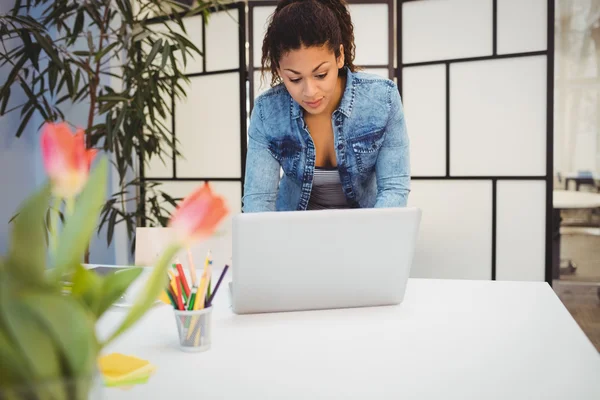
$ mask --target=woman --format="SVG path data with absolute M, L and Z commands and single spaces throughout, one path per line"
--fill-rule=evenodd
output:
M 272 73 L 272 88 L 256 99 L 250 122 L 243 204 L 243 212 L 307 210 L 341 208 L 406 207 L 410 184 L 409 145 L 399 93 L 393 81 L 357 71 L 354 65 L 354 36 L 350 15 L 343 0 L 282 0 L 278 5 L 271 18 L 263 43 L 262 67 Z

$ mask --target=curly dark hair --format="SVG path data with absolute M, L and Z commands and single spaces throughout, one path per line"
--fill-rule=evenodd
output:
M 340 45 L 343 45 L 345 62 L 345 66 L 353 72 L 357 69 L 353 63 L 355 50 L 354 37 L 354 30 L 347 4 L 344 0 L 281 0 L 270 18 L 269 25 L 263 41 L 261 61 L 263 72 L 270 71 L 272 75 L 271 85 L 274 86 L 282 81 L 277 71 L 280 59 L 287 51 L 299 49 L 303 46 L 308 47 L 327 45 L 335 54 L 336 58 L 340 56 Z

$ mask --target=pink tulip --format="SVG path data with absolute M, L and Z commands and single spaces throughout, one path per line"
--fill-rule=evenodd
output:
M 206 181 L 202 186 L 183 200 L 178 206 L 171 218 L 169 225 L 176 233 L 180 242 L 187 244 L 195 241 L 204 239 L 212 235 L 221 221 L 229 212 L 222 197 L 214 195 L 209 184 Z
M 78 194 L 83 188 L 88 177 L 91 164 L 97 152 L 95 149 L 86 149 L 83 130 L 79 128 L 74 136 L 69 127 L 65 122 L 60 123 L 46 123 L 42 131 L 41 141 L 43 160 L 46 171 L 49 176 L 53 186 L 54 193 L 64 198 L 72 198 Z

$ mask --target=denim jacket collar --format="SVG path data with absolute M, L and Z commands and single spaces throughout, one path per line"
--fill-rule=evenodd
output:
M 347 66 L 343 66 L 346 72 L 346 84 L 338 110 L 340 110 L 346 117 L 350 117 L 352 111 L 352 107 L 354 102 L 355 88 L 354 76 Z M 303 115 L 301 106 L 292 98 L 290 97 L 291 116 L 294 119 L 300 118 Z

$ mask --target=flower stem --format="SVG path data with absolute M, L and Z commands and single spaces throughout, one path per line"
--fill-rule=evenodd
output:
M 50 215 L 49 228 L 50 232 L 49 239 L 49 248 L 51 260 L 54 261 L 56 254 L 57 245 L 58 241 L 58 224 L 60 209 L 63 200 L 59 197 L 55 197 L 52 203 Z
M 75 201 L 74 197 L 70 197 L 65 200 L 66 204 L 66 212 L 65 219 L 73 215 L 75 206 Z

